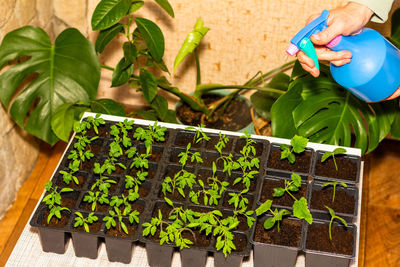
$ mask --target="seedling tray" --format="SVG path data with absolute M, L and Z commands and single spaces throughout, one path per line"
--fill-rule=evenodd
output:
M 166 142 L 153 143 L 153 150 L 157 155 L 149 159 L 149 177 L 142 186 L 147 189 L 146 194 L 142 194 L 138 201 L 143 204 L 143 210 L 139 217 L 140 221 L 133 235 L 127 238 L 109 237 L 106 233 L 105 223 L 100 220 L 101 224 L 100 230 L 96 233 L 87 234 L 76 230 L 73 226 L 74 212 L 78 211 L 86 214 L 91 211 L 83 208 L 83 199 L 89 190 L 95 175 L 92 170 L 94 161 L 102 162 L 108 154 L 108 145 L 111 141 L 109 131 L 111 125 L 116 122 L 122 121 L 127 118 L 105 115 L 101 115 L 106 122 L 104 127 L 106 131 L 100 133 L 95 143 L 97 152 L 87 168 L 79 172 L 83 179 L 82 186 L 74 189 L 76 202 L 72 208 L 67 225 L 62 228 L 49 227 L 42 224 L 40 219 L 43 217 L 44 203 L 39 203 L 30 221 L 31 226 L 38 228 L 44 252 L 50 251 L 62 254 L 65 250 L 65 245 L 70 235 L 78 232 L 93 238 L 92 251 L 86 255 L 79 254 L 76 249 L 76 255 L 96 259 L 99 243 L 106 239 L 106 244 L 109 260 L 127 263 L 131 261 L 131 255 L 126 255 L 121 258 L 109 254 L 118 253 L 118 249 L 113 249 L 108 240 L 117 241 L 123 239 L 131 252 L 131 245 L 144 244 L 150 248 L 150 246 L 159 245 L 151 239 L 142 235 L 143 231 L 142 222 L 149 222 L 154 215 L 154 210 L 157 204 L 163 203 L 163 195 L 160 194 L 162 181 L 169 171 L 177 167 L 177 154 L 186 149 L 187 141 L 177 141 L 178 136 L 183 139 L 191 140 L 195 132 L 191 130 L 185 130 L 186 126 L 166 123 L 158 123 L 159 125 L 167 127 L 166 136 Z M 278 144 L 290 144 L 290 140 L 253 135 L 250 137 L 256 141 L 256 155 L 260 160 L 259 172 L 254 179 L 247 195 L 253 201 L 249 209 L 254 210 L 259 204 L 262 183 L 267 176 L 272 176 L 276 179 L 283 179 L 288 177 L 290 172 L 272 169 L 268 167 L 268 160 L 271 150 L 271 143 Z M 188 168 L 199 177 L 208 175 L 205 173 L 213 171 L 210 162 L 215 161 L 216 152 L 213 148 L 220 132 L 231 138 L 222 153 L 232 153 L 234 157 L 238 157 L 243 144 L 242 133 L 207 129 L 202 130 L 212 138 L 208 143 L 204 141 L 192 147 L 193 151 L 199 152 L 204 159 L 211 159 L 203 164 L 188 164 Z M 239 252 L 233 251 L 227 259 L 221 257 L 222 253 L 215 250 L 215 238 L 210 238 L 210 245 L 201 248 L 190 247 L 194 250 L 207 252 L 201 257 L 206 257 L 211 252 L 217 258 L 222 259 L 220 267 L 229 263 L 229 257 L 234 262 L 235 257 L 239 257 L 239 265 L 243 258 L 249 256 L 251 251 L 255 224 L 250 228 L 239 228 L 234 233 L 243 236 L 247 241 L 245 248 Z M 229 186 L 216 206 L 210 206 L 196 205 L 188 199 L 171 199 L 175 204 L 191 209 L 195 206 L 211 209 L 219 209 L 225 214 L 232 214 L 232 207 L 226 204 L 226 196 L 231 192 L 240 192 L 240 186 Z M 302 181 L 307 184 L 307 197 L 309 194 L 309 179 L 314 172 L 316 156 L 314 151 L 321 150 L 331 151 L 336 147 L 332 146 L 309 143 L 306 149 L 312 152 L 310 168 L 306 173 L 302 173 Z M 71 186 L 63 184 L 59 171 L 67 169 L 68 163 L 67 157 L 75 141 L 72 137 L 69 144 L 52 177 L 53 183 L 60 187 Z M 121 195 L 124 191 L 124 177 L 132 172 L 128 169 L 107 176 L 117 181 L 110 195 Z M 44 244 L 46 239 L 41 232 L 47 232 L 58 233 L 57 245 Z M 150 121 L 135 119 L 134 128 L 139 127 L 145 128 L 155 123 Z M 359 149 L 346 148 L 347 154 L 356 157 L 360 155 Z M 132 145 L 141 150 L 145 149 L 143 142 L 135 140 Z M 94 212 L 101 219 L 108 214 L 108 210 Z M 121 159 L 128 167 L 132 160 L 122 155 Z M 95 114 L 85 112 L 83 119 Z M 230 181 L 231 177 L 223 175 L 225 181 Z M 170 262 L 165 258 L 165 266 L 169 266 Z M 222 173 L 221 165 L 216 172 Z M 174 247 L 171 245 L 163 245 L 162 247 Z M 173 255 L 171 249 L 167 255 Z M 239 174 L 232 172 L 232 177 Z M 354 186 L 359 186 L 358 179 Z M 56 252 L 52 247 L 58 247 Z M 206 262 L 202 258 L 199 262 Z M 121 243 L 115 245 L 120 247 Z M 357 175 L 361 175 L 359 170 Z

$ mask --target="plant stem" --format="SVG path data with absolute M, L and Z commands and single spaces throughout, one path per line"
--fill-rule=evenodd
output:
M 336 186 L 337 184 L 334 183 L 333 185 L 334 189 L 333 194 L 332 203 L 333 203 L 335 198 Z
M 329 228 L 329 235 L 331 241 L 332 239 L 332 235 L 331 230 L 332 224 L 334 217 L 332 217 L 330 221 Z
M 113 71 L 114 71 L 114 68 L 103 64 L 100 64 L 100 67 L 106 69 Z
M 335 157 L 333 154 L 332 156 L 335 167 L 336 171 L 338 171 L 338 168 L 336 162 Z
M 194 53 L 195 57 L 196 69 L 196 86 L 200 85 L 201 83 L 201 75 L 200 62 L 198 53 L 198 49 L 196 48 L 195 47 Z

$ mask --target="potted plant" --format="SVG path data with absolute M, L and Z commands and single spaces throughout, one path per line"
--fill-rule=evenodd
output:
M 319 218 L 314 209 L 308 207 L 318 193 L 308 194 L 315 184 L 321 184 L 323 180 L 307 181 L 307 176 L 285 172 L 280 178 L 266 175 L 271 144 L 264 138 L 230 132 L 217 132 L 201 127 L 189 127 L 167 124 L 168 128 L 155 122 L 134 122 L 125 118 L 111 117 L 97 125 L 96 132 L 110 132 L 106 137 L 97 137 L 105 147 L 91 157 L 96 161 L 91 170 L 79 171 L 90 177 L 81 187 L 70 189 L 64 184 L 57 188 L 47 185 L 49 192 L 43 199 L 31 221 L 32 225 L 45 230 L 54 230 L 46 224 L 39 224 L 43 209 L 53 210 L 44 206 L 52 199 L 50 191 L 65 194 L 75 194 L 75 201 L 67 208 L 67 202 L 60 200 L 54 216 L 65 214 L 67 224 L 55 232 L 64 238 L 67 232 L 75 235 L 80 231 L 72 226 L 91 231 L 90 222 L 95 223 L 94 216 L 103 222 L 100 231 L 93 231 L 83 238 L 92 240 L 86 251 L 76 248 L 76 255 L 96 258 L 100 239 L 105 239 L 107 254 L 110 261 L 129 263 L 132 258 L 132 246 L 138 242 L 145 244 L 148 252 L 148 260 L 151 265 L 169 266 L 174 247 L 180 248 L 182 264 L 204 266 L 208 253 L 212 252 L 217 266 L 239 265 L 254 247 L 256 265 L 265 260 L 259 255 L 270 255 L 269 262 L 295 261 L 298 251 L 303 249 L 296 238 L 295 247 L 282 245 L 286 230 L 293 224 L 300 229 L 297 236 L 302 241 L 304 231 L 314 224 L 313 216 Z M 83 140 L 90 140 L 82 130 L 89 122 L 93 128 L 95 115 L 88 115 L 75 127 L 77 131 L 52 179 L 59 179 L 60 172 L 68 172 L 73 162 L 80 159 L 68 158 Z M 334 187 L 336 203 L 341 201 L 341 190 L 352 189 L 342 185 L 340 180 L 326 182 L 325 188 Z M 329 190 L 329 200 L 327 212 L 331 215 L 331 208 L 337 209 L 333 219 L 342 218 L 342 213 L 332 202 L 333 195 Z M 275 244 L 263 245 L 266 233 L 272 234 Z M 151 162 L 157 163 L 153 177 L 148 177 Z M 277 254 L 275 250 L 286 250 L 291 255 Z M 118 173 L 116 165 L 123 162 L 124 168 Z M 307 140 L 302 146 L 313 148 Z M 47 250 L 48 246 L 42 239 L 43 250 Z M 64 249 L 66 238 L 58 245 Z M 349 194 L 359 195 L 350 190 Z M 99 179 L 104 182 L 96 184 Z M 336 230 L 332 230 L 333 237 Z M 83 236 L 86 232 L 79 232 Z

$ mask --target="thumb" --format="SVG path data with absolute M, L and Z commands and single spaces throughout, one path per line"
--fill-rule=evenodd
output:
M 337 36 L 342 34 L 344 29 L 342 23 L 338 22 L 333 22 L 332 24 L 322 31 L 318 33 L 311 36 L 311 40 L 314 44 L 319 45 L 325 45 L 327 44 L 333 39 Z

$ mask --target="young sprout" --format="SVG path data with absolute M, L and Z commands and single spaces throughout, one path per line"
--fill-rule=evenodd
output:
M 207 135 L 203 130 L 203 128 L 206 126 L 202 124 L 201 124 L 197 126 L 197 128 L 190 126 L 185 128 L 185 129 L 192 130 L 196 130 L 196 133 L 193 140 L 194 143 L 198 143 L 202 141 L 203 140 L 208 141 L 211 139 Z
M 298 174 L 292 173 L 291 176 L 291 181 L 289 182 L 288 180 L 284 180 L 285 184 L 285 188 L 274 188 L 273 191 L 274 189 L 273 197 L 280 197 L 284 195 L 286 193 L 291 196 L 294 200 L 293 207 L 293 216 L 294 216 L 300 219 L 304 219 L 310 224 L 312 224 L 313 219 L 311 214 L 309 210 L 307 200 L 303 197 L 301 197 L 298 201 L 291 192 L 298 192 L 301 186 L 301 178 Z
M 107 223 L 105 225 L 108 230 L 112 227 L 115 228 L 116 226 L 116 221 L 115 219 L 116 217 L 119 223 L 118 227 L 121 234 L 123 230 L 126 234 L 129 234 L 127 227 L 123 220 L 124 216 L 128 216 L 129 221 L 132 225 L 134 221 L 139 224 L 139 217 L 138 217 L 140 213 L 136 210 L 131 211 L 131 207 L 129 206 L 124 208 L 123 212 L 116 206 L 114 206 L 114 210 L 109 210 L 109 216 L 104 216 L 103 221 Z
M 137 139 L 138 140 L 144 141 L 145 146 L 148 154 L 149 153 L 150 153 L 153 142 L 156 141 L 162 142 L 165 141 L 165 132 L 167 128 L 157 125 L 156 121 L 153 126 L 149 125 L 149 129 L 148 130 L 142 129 L 144 128 L 138 127 L 135 131 L 133 137 Z
M 186 151 L 184 152 L 179 153 L 178 157 L 180 158 L 179 161 L 183 168 L 184 167 L 189 159 L 192 164 L 195 160 L 198 163 L 203 163 L 203 161 L 200 155 L 200 152 L 192 152 L 190 151 L 191 145 L 191 143 L 188 143 L 186 149 Z
M 47 219 L 47 223 L 48 225 L 50 221 L 53 216 L 54 216 L 59 219 L 61 219 L 61 211 L 65 210 L 70 211 L 67 207 L 62 207 L 61 204 L 61 193 L 70 192 L 74 190 L 70 188 L 63 188 L 59 190 L 57 186 L 53 188 L 52 181 L 48 181 L 45 185 L 45 190 L 49 193 L 43 198 L 42 202 L 43 202 L 48 206 L 49 210 L 49 214 Z
M 341 217 L 336 215 L 333 209 L 332 209 L 327 206 L 324 207 L 329 211 L 331 217 L 329 225 L 329 236 L 331 241 L 332 239 L 332 234 L 331 229 L 334 218 L 335 219 L 339 220 L 344 225 L 347 227 L 348 226 L 346 221 L 342 218 Z
M 288 159 L 288 160 L 290 164 L 294 164 L 295 160 L 295 154 L 293 153 L 299 154 L 305 151 L 305 149 L 308 143 L 309 139 L 301 136 L 295 135 L 291 140 L 291 149 L 290 146 L 286 144 L 282 144 L 280 145 L 281 153 L 281 160 L 284 159 Z
M 94 213 L 93 212 L 89 213 L 87 217 L 85 219 L 81 212 L 75 212 L 76 218 L 75 216 L 75 221 L 74 226 L 75 228 L 83 225 L 84 227 L 85 232 L 89 232 L 89 224 L 93 224 L 92 223 L 97 221 L 98 219 L 98 217 L 94 215 Z
M 111 184 L 115 184 L 117 183 L 116 181 L 105 176 L 103 176 L 103 174 L 105 170 L 104 165 L 101 168 L 99 163 L 96 163 L 95 162 L 93 171 L 94 173 L 99 175 L 95 182 L 91 187 L 90 189 L 93 190 L 97 187 L 99 191 L 104 192 L 102 193 L 108 194 L 108 191 L 111 186 Z
M 89 128 L 87 129 L 90 129 L 90 125 L 92 125 L 95 133 L 98 134 L 98 126 L 106 124 L 103 118 L 100 118 L 101 114 L 97 113 L 94 118 L 91 116 L 87 117 L 87 120 L 86 118 Z
M 336 163 L 335 156 L 346 153 L 346 149 L 342 148 L 337 148 L 330 152 L 328 151 L 323 154 L 321 158 L 321 162 L 325 162 L 329 157 L 333 157 L 332 158 L 337 172 L 338 170 L 338 168 Z
M 255 210 L 257 216 L 259 216 L 269 211 L 273 216 L 274 217 L 268 217 L 264 222 L 264 227 L 266 230 L 271 229 L 277 222 L 277 231 L 280 232 L 280 222 L 282 221 L 283 217 L 291 214 L 289 210 L 283 209 L 279 210 L 275 208 L 274 212 L 271 208 L 272 202 L 272 200 L 267 200 Z
M 333 186 L 333 192 L 332 203 L 333 203 L 335 199 L 336 187 L 337 185 L 341 186 L 345 188 L 347 188 L 347 184 L 342 182 L 327 182 L 323 184 L 322 187 L 331 186 Z
M 104 204 L 109 204 L 108 194 L 102 193 L 98 191 L 96 192 L 90 191 L 89 190 L 85 196 L 84 195 L 83 201 L 85 202 L 92 203 L 91 209 L 92 211 L 96 211 L 97 209 L 97 203 Z

